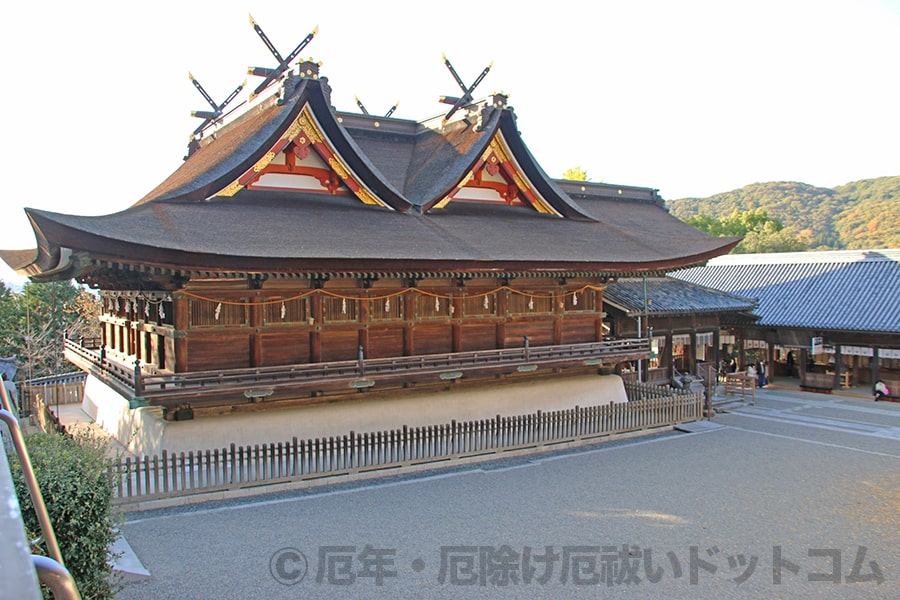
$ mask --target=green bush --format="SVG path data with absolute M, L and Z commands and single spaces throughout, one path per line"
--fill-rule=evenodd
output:
M 111 502 L 113 482 L 107 470 L 106 443 L 84 431 L 73 434 L 39 433 L 27 435 L 25 439 L 31 461 L 66 567 L 73 576 L 82 598 L 108 599 L 113 597 L 119 586 L 111 581 L 111 547 L 116 535 L 116 523 Z M 18 461 L 11 460 L 11 467 L 26 530 L 31 539 L 37 538 L 41 531 Z M 49 591 L 45 589 L 45 596 L 49 596 Z

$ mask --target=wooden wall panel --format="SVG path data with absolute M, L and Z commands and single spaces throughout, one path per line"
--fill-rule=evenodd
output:
M 576 319 L 568 318 L 562 321 L 562 344 L 584 343 L 596 341 L 595 338 L 596 334 L 595 319 Z
M 309 362 L 309 330 L 298 331 L 290 331 L 268 332 L 261 334 L 262 346 L 262 357 L 261 366 L 272 366 L 305 363 Z
M 368 348 L 366 354 L 366 358 L 383 358 L 398 357 L 403 355 L 403 344 L 404 326 L 398 326 L 398 327 L 386 329 L 370 329 L 368 339 Z
M 452 335 L 451 324 L 417 325 L 414 331 L 414 336 L 415 354 L 437 354 L 448 353 L 452 351 Z
M 462 325 L 461 338 L 461 351 L 472 351 L 494 349 L 496 345 L 496 325 L 492 323 L 479 323 L 465 324 Z
M 356 360 L 358 357 L 359 335 L 358 330 L 354 329 L 340 330 L 330 330 L 326 327 L 321 332 L 321 361 L 324 362 L 350 360 Z
M 188 359 L 188 370 L 213 370 L 235 368 L 245 368 L 250 366 L 250 330 L 246 329 L 239 330 L 224 330 L 190 331 L 188 335 L 190 353 Z
M 506 323 L 505 336 L 505 348 L 516 348 L 523 347 L 524 343 L 524 336 L 528 334 L 530 346 L 544 346 L 553 344 L 553 330 L 554 326 L 552 320 L 542 321 L 533 320 L 523 321 L 510 320 Z

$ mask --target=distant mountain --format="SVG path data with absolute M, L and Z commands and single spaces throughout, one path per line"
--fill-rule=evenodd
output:
M 671 214 L 682 220 L 701 214 L 717 219 L 738 211 L 763 208 L 770 217 L 777 219 L 786 227 L 790 227 L 801 237 L 809 241 L 810 248 L 814 250 L 900 248 L 900 175 L 853 182 L 833 188 L 823 188 L 796 182 L 755 183 L 733 191 L 717 194 L 707 198 L 686 198 L 666 201 Z

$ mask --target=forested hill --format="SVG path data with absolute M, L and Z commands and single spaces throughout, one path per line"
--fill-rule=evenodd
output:
M 739 189 L 705 198 L 688 198 L 666 201 L 671 214 L 683 220 L 701 214 L 716 219 L 727 216 L 733 213 L 762 208 L 769 217 L 776 219 L 809 243 L 809 247 L 814 250 L 849 249 L 900 248 L 900 175 L 857 181 L 833 188 L 823 188 L 796 182 L 775 182 L 751 184 Z

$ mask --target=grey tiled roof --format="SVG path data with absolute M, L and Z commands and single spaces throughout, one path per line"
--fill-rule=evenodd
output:
M 646 282 L 647 312 L 654 315 L 668 315 L 719 312 L 740 312 L 754 310 L 755 302 L 751 299 L 720 291 L 689 282 L 671 278 L 653 278 L 647 277 Z M 604 301 L 631 314 L 644 313 L 644 278 L 628 278 L 620 279 L 607 287 L 604 291 Z
M 713 259 L 704 267 L 697 267 L 672 273 L 673 277 L 753 298 L 758 298 L 759 306 L 754 312 L 761 317 L 759 325 L 766 326 L 883 333 L 900 333 L 900 249 L 742 255 L 730 255 Z

